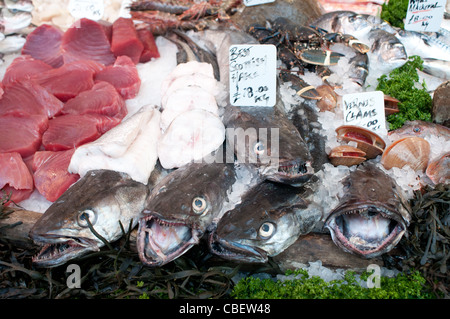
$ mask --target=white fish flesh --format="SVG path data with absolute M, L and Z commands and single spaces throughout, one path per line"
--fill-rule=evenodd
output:
M 82 145 L 77 149 L 72 157 L 68 170 L 72 173 L 77 173 L 83 177 L 89 170 L 98 169 L 108 169 L 126 173 L 134 180 L 146 184 L 155 166 L 157 159 L 157 144 L 160 137 L 160 112 L 153 106 L 148 105 L 143 107 L 132 116 L 126 119 L 117 126 L 107 132 L 95 141 Z
M 182 76 L 198 74 L 202 74 L 206 76 L 210 77 L 214 79 L 214 73 L 212 65 L 208 63 L 195 61 L 188 61 L 190 62 L 182 63 L 178 64 L 173 71 L 168 74 L 166 78 L 162 81 L 161 86 L 161 96 L 165 95 L 168 89 L 176 79 Z M 161 106 L 164 108 L 164 105 Z
M 205 90 L 200 87 L 194 86 L 191 87 L 181 88 L 169 96 L 161 114 L 161 128 L 164 132 L 176 116 L 184 112 L 194 109 L 204 109 L 218 116 L 219 114 L 219 110 L 214 95 Z
M 4 0 L 4 3 L 6 7 L 7 8 L 11 11 L 15 12 L 18 11 L 28 12 L 32 12 L 34 8 L 33 4 L 31 0 Z
M 199 73 L 193 73 L 195 74 L 184 75 L 176 78 L 171 84 L 165 93 L 161 96 L 161 105 L 164 109 L 164 106 L 167 102 L 168 98 L 176 91 L 179 89 L 187 87 L 192 87 L 194 86 L 202 88 L 211 94 L 215 96 L 221 92 L 221 88 L 220 84 L 214 77 L 210 77 L 206 75 Z
M 128 113 L 127 117 L 131 116 L 143 106 L 148 104 L 161 106 L 161 97 L 160 90 L 162 83 L 166 77 L 177 65 L 177 47 L 175 44 L 161 36 L 155 38 L 155 42 L 160 53 L 160 57 L 152 60 L 146 63 L 138 63 L 136 66 L 141 82 L 141 86 L 138 94 L 135 98 L 126 100 L 126 102 Z
M 172 122 L 158 143 L 158 157 L 163 168 L 168 169 L 180 167 L 191 162 L 200 160 L 216 150 L 223 144 L 225 137 L 225 127 L 220 118 L 210 112 L 200 109 L 195 109 L 183 113 L 177 116 Z

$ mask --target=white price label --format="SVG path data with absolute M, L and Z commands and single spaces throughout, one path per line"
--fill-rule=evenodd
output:
M 265 107 L 270 106 L 274 106 L 276 102 L 276 58 L 277 54 L 275 45 L 266 45 L 256 44 L 254 45 L 232 45 L 229 49 L 229 63 L 230 103 L 235 106 L 260 106 Z
M 103 0 L 70 0 L 69 4 L 68 9 L 70 13 L 73 17 L 78 19 L 85 18 L 93 20 L 99 20 L 103 18 L 104 12 L 104 5 Z
M 373 131 L 379 133 L 385 133 L 386 129 L 386 125 L 384 105 L 384 95 L 382 91 L 375 91 L 371 92 L 357 93 L 343 95 L 342 99 L 344 115 L 344 121 L 346 125 L 356 125 Z
M 275 0 L 243 0 L 244 5 L 247 6 L 253 6 L 263 4 L 275 2 Z
M 439 30 L 443 18 L 446 0 L 409 0 L 408 8 L 404 26 L 405 30 L 414 31 L 421 31 L 434 32 Z

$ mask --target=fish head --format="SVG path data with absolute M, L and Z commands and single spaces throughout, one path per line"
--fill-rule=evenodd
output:
M 369 32 L 368 38 L 371 44 L 371 50 L 370 52 L 371 56 L 376 57 L 378 62 L 383 63 L 383 67 L 390 71 L 403 65 L 407 62 L 408 56 L 405 48 L 403 44 L 398 40 L 396 36 L 386 31 L 379 29 L 374 29 Z
M 391 250 L 400 240 L 406 231 L 411 219 L 411 209 L 404 194 L 394 180 L 372 164 L 370 165 L 366 163 L 346 177 L 343 182 L 345 194 L 341 199 L 339 205 L 332 210 L 325 221 L 325 227 L 329 229 L 333 240 L 337 246 L 348 252 L 367 258 L 373 258 Z
M 225 114 L 226 130 L 226 139 L 227 147 L 233 150 L 238 163 L 242 163 L 254 165 L 260 170 L 261 174 L 269 180 L 294 185 L 302 185 L 315 173 L 311 163 L 311 156 L 307 145 L 296 128 L 288 118 L 279 112 L 275 111 L 271 108 L 259 108 L 256 110 L 247 111 L 244 109 L 229 107 Z
M 155 187 L 149 197 L 141 219 L 140 218 L 137 239 L 137 246 L 140 259 L 145 265 L 154 267 L 163 265 L 182 255 L 198 242 L 219 212 L 226 198 L 227 192 L 235 180 L 235 175 L 233 165 L 215 163 L 209 164 L 192 163 L 178 169 L 167 176 Z
M 122 225 L 124 229 L 135 226 L 147 195 L 147 187 L 143 184 L 131 180 L 126 174 L 110 171 L 91 171 L 70 188 L 55 202 L 51 205 L 31 229 L 29 235 L 36 244 L 43 246 L 39 253 L 31 259 L 37 267 L 54 267 L 62 264 L 74 258 L 81 256 L 90 251 L 98 251 L 104 244 L 100 237 L 109 242 L 115 241 L 123 235 Z M 95 185 L 103 181 L 104 185 L 99 191 L 95 191 Z
M 210 248 L 213 253 L 227 259 L 238 261 L 254 263 L 265 263 L 270 256 L 275 256 L 283 251 L 293 243 L 300 235 L 309 233 L 322 217 L 322 211 L 315 206 L 304 200 L 299 194 L 299 189 L 288 185 L 269 182 L 264 182 L 254 187 L 246 193 L 239 204 L 225 213 L 223 217 L 217 222 L 216 226 L 210 234 L 208 242 Z
M 299 237 L 301 228 L 300 222 L 296 214 L 300 207 L 292 206 L 270 211 L 266 211 L 255 209 L 239 209 L 228 211 L 219 222 L 216 229 L 210 234 L 209 243 L 212 252 L 226 259 L 235 260 L 242 262 L 257 263 L 262 263 L 267 262 L 269 256 L 274 256 L 288 247 Z
M 397 140 L 404 137 L 414 136 L 423 138 L 433 136 L 437 137 L 442 136 L 446 138 L 450 138 L 450 128 L 434 123 L 424 121 L 420 120 L 415 120 L 411 121 L 406 121 L 403 126 L 397 129 L 388 132 L 389 139 L 393 141 Z

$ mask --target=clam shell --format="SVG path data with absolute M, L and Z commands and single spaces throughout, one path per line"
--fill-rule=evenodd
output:
M 424 172 L 428 164 L 430 152 L 430 146 L 429 142 L 422 138 L 418 137 L 406 137 L 396 141 L 386 148 L 381 159 L 381 164 L 387 169 L 394 167 L 401 168 L 408 164 L 414 171 L 420 170 Z
M 335 166 L 341 165 L 348 166 L 358 165 L 367 159 L 365 157 L 366 153 L 358 148 L 347 145 L 342 145 L 336 147 L 332 149 L 329 155 L 330 162 Z
M 426 170 L 426 174 L 431 180 L 435 184 L 443 183 L 446 184 L 450 182 L 450 152 L 448 152 L 443 155 L 433 160 L 430 160 Z
M 348 142 L 353 141 L 357 143 L 357 148 L 365 152 L 367 159 L 372 159 L 383 153 L 383 151 L 386 145 L 383 139 L 379 135 L 372 131 L 363 128 L 358 126 L 348 125 L 344 125 L 337 128 L 336 127 L 337 139 Z

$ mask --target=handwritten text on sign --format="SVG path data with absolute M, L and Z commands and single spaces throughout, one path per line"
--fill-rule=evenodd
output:
M 229 60 L 230 76 L 229 80 L 230 86 L 230 103 L 235 106 L 274 106 L 276 102 L 276 47 L 273 45 L 232 45 L 229 49 Z
M 438 31 L 443 18 L 444 10 L 446 4 L 446 0 L 409 0 L 409 2 L 406 19 L 405 20 L 405 30 L 416 31 L 427 31 L 431 32 Z
M 386 130 L 384 104 L 384 94 L 380 91 L 374 91 L 372 92 L 356 93 L 344 95 L 342 99 L 344 112 L 344 120 L 346 125 L 357 125 L 376 132 L 383 132 Z
M 87 18 L 95 21 L 99 20 L 103 17 L 104 11 L 104 5 L 103 0 L 70 0 L 69 4 L 68 9 L 70 13 L 73 17 L 78 19 L 83 18 Z

